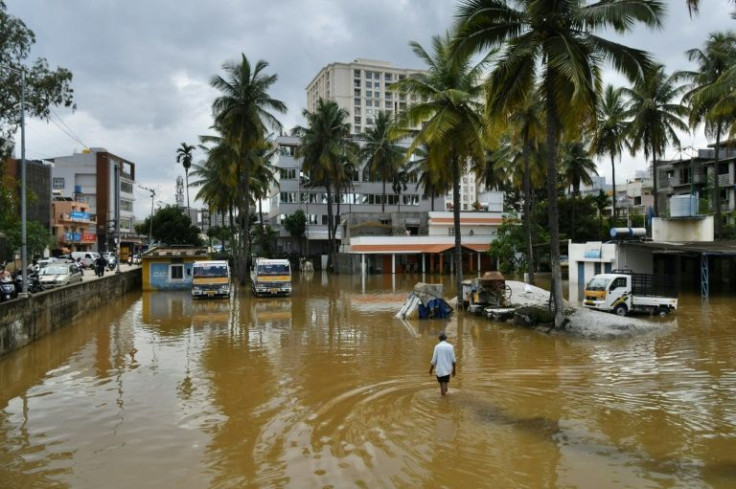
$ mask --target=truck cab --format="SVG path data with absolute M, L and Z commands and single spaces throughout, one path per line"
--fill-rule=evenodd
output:
M 231 277 L 229 265 L 227 261 L 220 261 L 211 260 L 207 261 L 198 261 L 193 263 L 192 292 L 193 298 L 214 298 L 219 297 L 226 298 L 230 296 L 231 288 Z
M 621 317 L 633 312 L 643 312 L 663 316 L 676 310 L 678 303 L 676 281 L 670 277 L 660 275 L 637 273 L 626 270 L 616 270 L 611 273 L 599 274 L 595 276 L 586 284 L 583 304 L 587 307 L 599 310 L 613 312 Z
M 257 296 L 263 296 L 290 295 L 292 290 L 292 281 L 291 266 L 289 260 L 285 259 L 276 259 L 256 258 L 251 271 L 252 287 L 253 294 Z

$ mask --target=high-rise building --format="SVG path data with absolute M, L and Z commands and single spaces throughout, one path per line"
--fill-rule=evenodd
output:
M 349 114 L 352 134 L 360 134 L 372 126 L 377 113 L 384 110 L 396 116 L 418 100 L 389 89 L 390 85 L 413 74 L 425 73 L 421 70 L 394 67 L 390 62 L 357 58 L 353 62 L 347 63 L 338 62 L 332 63 L 321 69 L 307 86 L 307 110 L 314 111 L 319 99 L 334 101 Z

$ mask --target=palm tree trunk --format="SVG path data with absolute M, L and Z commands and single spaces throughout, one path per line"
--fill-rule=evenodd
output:
M 616 209 L 616 201 L 617 199 L 615 173 L 615 159 L 614 154 L 612 151 L 611 154 L 612 180 L 612 189 L 613 193 L 612 204 L 612 216 L 613 220 L 612 225 L 615 226 L 617 216 Z
M 385 211 L 386 197 L 386 183 L 385 178 L 382 183 L 383 183 L 382 192 L 383 192 L 382 205 L 382 213 L 386 212 Z
M 524 196 L 523 208 L 525 225 L 527 230 L 527 270 L 529 283 L 533 285 L 535 281 L 534 276 L 534 267 L 533 244 L 532 230 L 531 207 L 531 181 L 529 157 L 529 145 L 525 143 L 524 152 L 523 188 Z
M 559 141 L 559 124 L 554 96 L 554 88 L 551 82 L 551 77 L 548 76 L 545 82 L 546 97 L 547 141 L 547 178 L 546 182 L 549 208 L 548 217 L 550 234 L 551 280 L 551 293 L 555 310 L 554 327 L 562 327 L 564 319 L 564 304 L 563 300 L 559 245 L 559 213 L 557 201 L 557 156 Z
M 715 179 L 714 186 L 715 200 L 714 198 L 715 206 L 715 233 L 716 239 L 721 239 L 721 214 L 720 191 L 719 172 L 720 148 L 720 136 L 722 129 L 722 123 L 719 119 L 716 129 L 716 138 L 714 152 L 714 167 Z
M 244 159 L 245 167 L 245 172 L 244 193 L 241 197 L 241 206 L 244 206 L 243 213 L 244 219 L 241 227 L 242 249 L 241 261 L 239 269 L 240 275 L 240 281 L 241 285 L 247 284 L 248 275 L 247 271 L 248 267 L 248 262 L 250 254 L 250 207 L 249 203 L 250 189 L 250 163 L 247 157 Z
M 462 258 L 462 253 L 460 219 L 460 177 L 459 158 L 453 150 L 452 162 L 453 196 L 453 216 L 455 240 L 455 269 L 457 293 L 457 309 L 463 309 L 462 284 L 463 279 Z
M 329 182 L 325 185 L 327 196 L 327 201 L 328 221 L 327 225 L 328 229 L 328 240 L 330 248 L 330 259 L 331 263 L 327 266 L 331 265 L 334 272 L 335 268 L 335 260 L 336 256 L 335 245 L 335 235 L 333 226 L 333 222 L 332 191 L 331 185 Z
M 187 194 L 187 216 L 191 217 L 190 210 L 189 212 L 190 206 L 189 193 L 188 174 L 188 169 L 185 169 L 186 192 Z

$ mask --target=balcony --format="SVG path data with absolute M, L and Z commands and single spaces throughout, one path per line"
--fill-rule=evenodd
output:
M 695 174 L 693 180 L 688 177 L 678 177 L 680 176 L 669 177 L 669 183 L 670 187 L 687 186 L 692 185 L 702 185 L 706 183 L 706 178 L 704 174 L 697 173 L 699 174 Z

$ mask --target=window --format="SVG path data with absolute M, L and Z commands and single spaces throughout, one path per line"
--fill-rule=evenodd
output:
M 368 71 L 366 71 L 365 74 L 365 78 L 368 79 L 372 79 L 372 72 Z
M 373 94 L 374 93 L 370 90 L 367 90 L 366 93 L 366 98 L 372 98 Z
M 356 107 L 354 112 L 356 116 L 358 116 L 362 115 L 361 113 L 361 109 L 360 107 Z
M 374 95 L 376 98 L 380 98 L 380 91 L 375 91 Z
M 385 103 L 385 108 L 388 109 L 392 109 L 393 107 L 393 102 L 387 100 Z
M 360 97 L 361 95 L 361 89 L 357 88 L 358 89 L 354 89 L 354 96 L 356 97 Z
M 393 92 L 386 92 L 385 97 L 386 100 L 392 100 L 393 94 Z
M 355 78 L 359 78 L 361 75 L 361 70 L 359 69 L 355 69 L 354 72 L 354 76 Z
M 355 98 L 354 100 L 354 104 L 357 108 L 358 107 L 361 105 L 361 99 L 359 98 Z
M 354 116 L 354 122 L 356 125 L 360 125 L 361 123 L 361 118 L 360 116 L 356 116 L 355 118 Z
M 171 281 L 182 281 L 184 278 L 184 266 L 179 264 L 173 264 L 169 266 L 170 277 L 169 277 Z
M 366 100 L 365 103 L 366 107 L 372 107 L 373 105 L 373 101 L 371 100 Z
M 65 187 L 65 180 L 62 176 L 61 178 L 58 177 L 54 178 L 53 179 L 53 189 L 64 189 Z
M 123 211 L 128 212 L 132 212 L 133 210 L 133 201 L 121 200 L 120 203 L 120 210 Z
M 359 80 L 354 80 L 354 87 L 356 88 L 360 88 L 361 86 L 361 81 Z
M 386 82 L 391 82 L 392 78 L 392 74 L 390 73 L 385 73 L 384 78 Z

